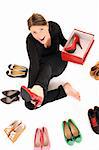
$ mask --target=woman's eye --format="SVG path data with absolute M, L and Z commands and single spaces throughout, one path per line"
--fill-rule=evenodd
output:
M 44 28 L 41 28 L 41 32 L 43 29 Z
M 36 34 L 36 32 L 33 32 L 33 34 Z

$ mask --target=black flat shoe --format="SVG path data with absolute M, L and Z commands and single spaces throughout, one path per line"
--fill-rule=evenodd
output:
M 13 74 L 13 70 L 8 70 L 6 73 L 9 77 L 16 78 L 18 77 L 23 78 L 27 76 L 27 72 L 20 71 L 16 71 L 15 70 L 16 74 Z M 22 74 L 21 75 L 21 73 L 22 73 Z
M 24 71 L 25 72 L 26 71 L 27 73 L 28 70 L 29 69 L 23 66 L 14 64 L 11 64 L 7 67 L 11 70 L 15 69 L 19 71 Z
M 15 101 L 19 101 L 19 97 L 17 96 L 18 97 L 13 97 L 12 99 L 9 97 L 5 97 L 1 99 L 2 102 L 6 104 L 10 104 Z
M 19 95 L 20 93 L 20 91 L 16 90 L 6 90 L 8 91 L 4 91 L 1 93 L 8 97 L 12 98 Z
M 96 111 L 92 109 L 89 109 L 88 111 L 88 115 L 92 129 L 96 134 L 99 134 L 99 125 L 97 121 L 96 115 Z

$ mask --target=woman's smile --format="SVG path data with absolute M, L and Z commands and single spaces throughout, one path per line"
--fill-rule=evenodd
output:
M 40 41 L 44 41 L 45 37 L 45 36 L 41 39 L 40 40 Z

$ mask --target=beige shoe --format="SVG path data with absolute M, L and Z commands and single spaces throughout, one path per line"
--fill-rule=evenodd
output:
M 15 69 L 13 70 L 23 71 L 27 71 L 29 70 L 25 67 L 20 65 L 15 64 L 11 64 L 7 67 L 12 70 Z
M 13 122 L 6 128 L 4 130 L 7 135 L 8 137 L 10 133 L 10 132 L 16 128 L 16 127 L 22 123 L 21 121 L 17 120 Z
M 9 139 L 14 143 L 25 129 L 26 128 L 24 124 L 22 122 L 20 125 L 15 128 L 11 133 L 10 131 Z

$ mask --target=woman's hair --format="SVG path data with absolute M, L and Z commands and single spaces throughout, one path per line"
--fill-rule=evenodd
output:
M 28 28 L 30 31 L 30 27 L 33 26 L 38 25 L 36 26 L 43 25 L 47 25 L 47 22 L 43 16 L 37 13 L 33 13 L 33 15 L 27 20 Z

